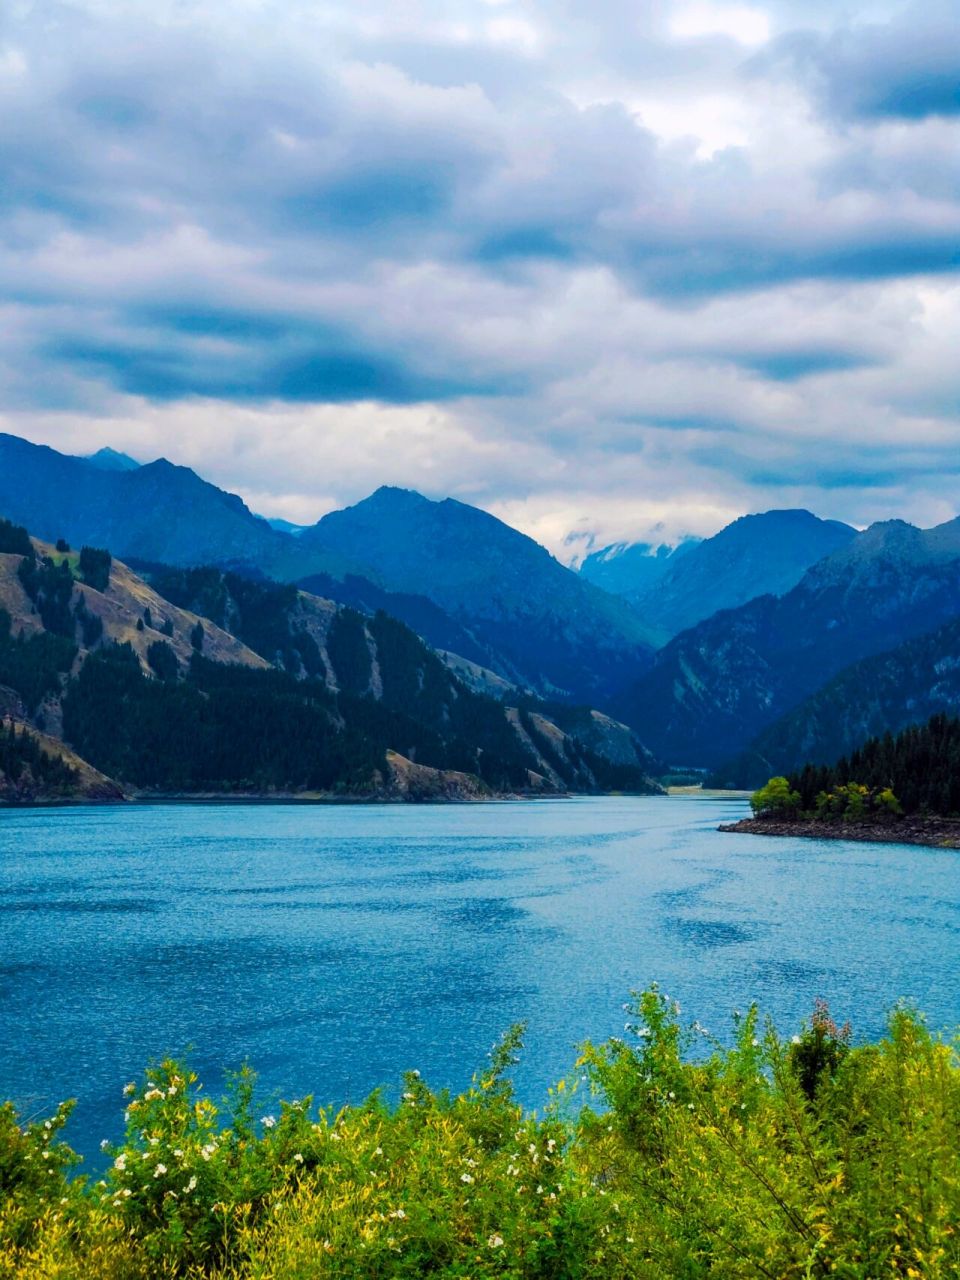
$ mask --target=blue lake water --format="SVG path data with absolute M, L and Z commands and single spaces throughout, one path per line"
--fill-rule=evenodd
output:
M 914 999 L 936 1029 L 960 1025 L 960 853 L 923 848 L 723 835 L 715 827 L 745 811 L 742 802 L 676 799 L 608 798 L 455 806 L 149 806 L 0 812 L 0 1094 L 31 1114 L 72 1095 L 80 1102 L 67 1134 L 77 1148 L 95 1157 L 100 1138 L 120 1136 L 123 1085 L 156 1056 L 187 1049 L 210 1092 L 218 1092 L 223 1070 L 249 1060 L 259 1072 L 265 1098 L 313 1095 L 326 1102 L 356 1101 L 415 1065 L 433 1085 L 464 1086 L 500 1032 L 516 1020 L 528 1021 L 527 1051 L 515 1077 L 523 1101 L 539 1107 L 549 1085 L 571 1070 L 578 1041 L 622 1032 L 627 993 L 655 980 L 713 1032 L 726 1031 L 732 1010 L 755 1000 L 790 1034 L 820 995 L 864 1037 L 881 1031 L 886 1011 L 901 995 Z

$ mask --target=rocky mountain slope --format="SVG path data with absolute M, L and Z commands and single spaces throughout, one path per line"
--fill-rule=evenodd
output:
M 581 571 L 595 576 L 601 569 L 608 583 L 618 566 L 638 571 L 634 584 L 627 586 L 628 573 L 620 576 L 620 593 L 636 609 L 647 625 L 655 629 L 663 642 L 721 610 L 735 608 L 765 594 L 780 596 L 792 589 L 813 565 L 852 542 L 857 531 L 841 522 L 823 520 L 804 510 L 776 510 L 739 518 L 712 537 L 698 543 L 684 543 L 670 554 L 656 558 L 636 556 L 631 548 L 591 570 L 587 560 Z M 651 563 L 658 567 L 651 573 Z
M 131 788 L 151 791 L 362 794 L 398 798 L 617 787 L 656 790 L 643 773 L 648 759 L 639 747 L 627 766 L 614 732 L 605 755 L 603 737 L 565 731 L 544 718 L 531 734 L 518 727 L 502 703 L 472 691 L 404 625 L 381 612 L 370 618 L 280 583 L 258 583 L 214 569 L 155 569 L 153 586 L 116 559 L 30 541 L 23 530 L 0 522 L 0 709 L 8 719 L 28 726 L 34 743 L 42 732 L 70 746 L 90 770 Z M 79 793 L 82 772 L 72 756 L 71 770 Z
M 238 497 L 207 483 L 189 469 L 161 460 L 140 466 L 102 449 L 94 458 L 75 458 L 0 433 L 0 511 L 48 540 L 107 547 L 127 562 L 192 566 L 212 564 L 282 581 L 300 581 L 307 589 L 372 612 L 381 607 L 410 624 L 434 646 L 458 653 L 535 692 L 595 701 L 642 669 L 652 652 L 643 623 L 636 613 L 559 564 L 545 549 L 486 513 L 458 502 L 431 503 L 420 495 L 387 489 L 294 535 L 253 514 Z
M 598 712 L 557 702 L 543 703 L 489 671 L 452 654 L 432 652 L 408 627 L 382 611 L 364 615 L 288 585 L 255 582 L 211 567 L 185 570 L 156 566 L 148 571 L 149 581 L 167 598 L 210 617 L 295 678 L 322 677 L 331 691 L 358 697 L 371 697 L 439 726 L 456 722 L 464 695 L 481 695 L 470 704 L 488 716 L 496 703 L 516 707 L 521 720 L 531 710 L 541 718 L 532 735 L 517 734 L 533 755 L 526 763 L 538 774 L 548 775 L 558 745 L 561 763 L 554 771 L 556 784 L 576 788 L 643 789 L 643 777 L 656 771 L 657 762 L 630 728 Z M 427 710 L 436 690 L 444 691 L 439 705 Z M 539 779 L 530 779 L 530 786 L 541 787 Z M 512 726 L 520 722 L 516 717 L 506 717 Z
M 83 760 L 61 740 L 38 730 L 23 719 L 21 714 L 11 714 L 0 717 L 0 805 L 121 801 L 125 797 L 121 787 Z
M 929 633 L 907 642 L 891 650 L 853 664 L 762 732 L 739 757 L 719 767 L 711 781 L 715 786 L 757 787 L 774 775 L 789 773 L 808 762 L 829 763 L 849 755 L 869 738 L 898 731 L 914 723 L 924 722 L 937 713 L 960 713 L 960 617 Z
M 543 694 L 567 696 L 580 701 L 601 698 L 650 661 L 645 626 L 630 609 L 558 563 L 542 546 L 485 512 L 449 498 L 437 503 L 411 491 L 384 487 L 357 505 L 328 515 L 298 538 L 302 547 L 356 560 L 364 576 L 391 592 L 425 596 L 473 636 L 482 653 L 477 656 L 501 676 Z
M 808 571 L 799 584 L 782 598 L 767 595 L 734 610 L 722 612 L 677 636 L 659 653 L 652 669 L 617 702 L 617 713 L 634 726 L 656 755 L 673 763 L 717 765 L 740 753 L 762 731 L 853 662 L 892 649 L 960 615 L 960 519 L 928 531 L 897 521 L 878 523 Z

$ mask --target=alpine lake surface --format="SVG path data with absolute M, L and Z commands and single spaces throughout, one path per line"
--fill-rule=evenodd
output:
M 951 1033 L 960 1021 L 960 852 L 906 846 L 721 834 L 716 825 L 744 815 L 744 801 L 686 797 L 617 797 L 436 806 L 179 804 L 4 811 L 0 817 L 0 1099 L 12 1099 L 25 1116 L 44 1114 L 64 1097 L 79 1099 L 65 1136 L 97 1168 L 100 1141 L 122 1133 L 122 1087 L 156 1057 L 187 1053 L 209 1093 L 219 1097 L 225 1072 L 248 1060 L 259 1074 L 263 1109 L 305 1094 L 335 1106 L 360 1101 L 379 1084 L 396 1096 L 402 1070 L 417 1067 L 432 1086 L 465 1087 L 500 1033 L 520 1019 L 528 1024 L 525 1052 L 514 1074 L 519 1098 L 542 1109 L 550 1085 L 573 1072 L 578 1042 L 623 1034 L 628 994 L 655 981 L 713 1033 L 729 1040 L 732 1010 L 757 1002 L 785 1036 L 794 1033 L 817 997 L 826 997 L 838 1021 L 850 1018 L 856 1038 L 877 1036 L 898 997 L 916 1002 L 933 1028 Z

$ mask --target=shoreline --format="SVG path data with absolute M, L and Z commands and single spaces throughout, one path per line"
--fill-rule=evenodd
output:
M 29 809 L 55 809 L 67 807 L 102 808 L 192 805 L 212 806 L 229 805 L 263 806 L 267 805 L 298 806 L 377 805 L 394 807 L 399 806 L 503 804 L 524 801 L 552 801 L 584 798 L 633 796 L 637 798 L 666 798 L 660 793 L 614 791 L 608 792 L 553 792 L 533 791 L 469 796 L 452 796 L 434 795 L 422 798 L 406 795 L 336 795 L 317 793 L 283 793 L 274 795 L 259 793 L 136 793 L 118 798 L 62 797 L 16 801 L 0 801 L 0 812 Z
M 750 834 L 767 836 L 866 842 L 906 844 L 960 850 L 960 819 L 915 816 L 884 821 L 868 820 L 856 823 L 839 821 L 759 818 L 745 818 L 735 823 L 720 824 L 718 832 Z

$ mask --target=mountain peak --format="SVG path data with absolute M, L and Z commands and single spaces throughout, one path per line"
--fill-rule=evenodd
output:
M 118 471 L 131 471 L 139 469 L 141 464 L 127 454 L 106 446 L 85 457 L 84 461 L 103 470 Z

